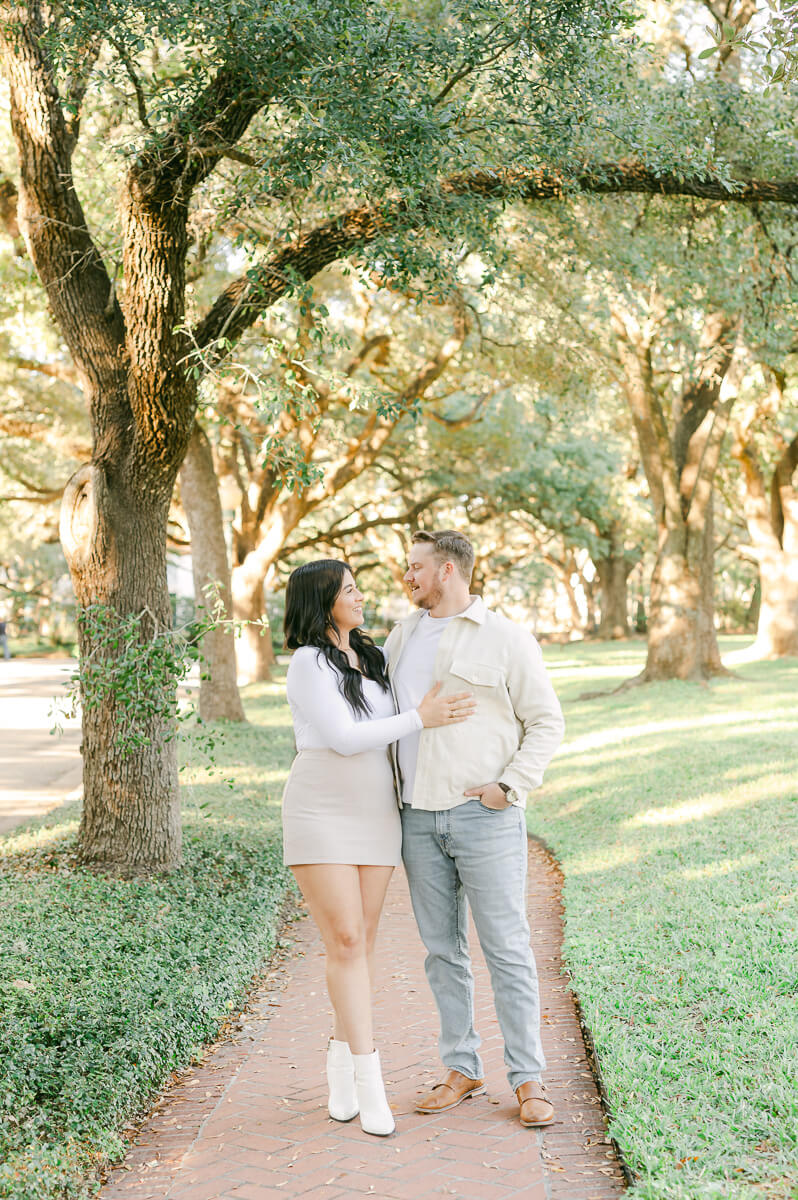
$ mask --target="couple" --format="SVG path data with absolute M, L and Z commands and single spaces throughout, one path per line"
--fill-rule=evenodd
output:
M 534 637 L 468 593 L 475 555 L 468 539 L 455 531 L 414 533 L 405 577 L 419 610 L 394 627 L 382 652 L 361 630 L 363 598 L 347 565 L 330 559 L 308 563 L 291 573 L 286 591 L 285 642 L 294 651 L 286 683 L 298 748 L 283 799 L 284 853 L 325 943 L 328 990 L 335 1016 L 327 1057 L 330 1117 L 344 1122 L 359 1114 L 363 1131 L 385 1137 L 395 1128 L 372 1035 L 371 985 L 376 931 L 391 874 L 403 857 L 416 921 L 427 951 L 426 972 L 440 1015 L 439 1049 L 447 1074 L 415 1106 L 421 1113 L 440 1113 L 485 1090 L 478 1035 L 473 1026 L 473 980 L 467 942 L 469 904 L 490 974 L 511 1088 L 516 1092 L 523 1126 L 551 1124 L 554 1112 L 540 1081 L 545 1065 L 541 1044 L 537 978 L 526 916 L 526 829 L 523 810 L 528 791 L 537 786 L 564 733 L 562 715 Z M 400 800 L 398 808 L 387 747 L 392 746 Z

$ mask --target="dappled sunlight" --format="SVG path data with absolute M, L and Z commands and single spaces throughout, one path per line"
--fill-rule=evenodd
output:
M 285 692 L 285 676 L 284 672 L 279 672 L 274 679 L 250 684 L 245 686 L 240 689 L 242 697 L 245 703 L 245 708 L 256 705 L 264 699 L 284 698 Z
M 589 793 L 581 796 L 570 801 L 564 806 L 556 811 L 559 818 L 565 818 L 576 815 L 588 804 L 601 798 L 595 794 Z M 573 786 L 578 787 L 578 785 Z
M 723 666 L 729 669 L 733 669 L 738 666 L 754 662 L 760 661 L 763 657 L 762 653 L 755 647 L 755 643 L 743 648 L 734 650 L 722 656 L 722 662 Z
M 550 661 L 544 652 L 544 660 L 548 673 L 555 673 L 573 669 L 580 670 L 584 668 L 585 664 L 583 660 L 574 659 L 570 659 L 562 661 Z
M 767 661 L 767 657 L 761 645 L 754 640 L 749 645 L 731 650 L 727 653 L 722 653 L 722 662 L 725 667 L 730 668 L 750 663 Z
M 698 867 L 685 868 L 673 873 L 675 877 L 686 881 L 720 878 L 755 867 L 761 862 L 755 854 L 749 854 L 738 858 L 726 858 L 710 862 Z
M 283 784 L 287 776 L 286 769 L 278 766 L 266 767 L 251 766 L 247 768 L 235 765 L 235 790 L 239 791 L 248 787 L 259 787 L 264 784 L 273 783 Z M 186 788 L 201 787 L 206 780 L 214 783 L 225 779 L 232 767 L 228 768 L 222 764 L 213 768 L 212 776 L 204 775 L 202 765 L 195 768 L 183 781 Z
M 244 788 L 237 786 L 231 790 L 225 783 L 220 786 L 219 780 L 209 780 L 207 784 L 190 785 L 183 788 L 181 794 L 181 806 L 185 812 L 191 812 L 211 804 L 214 810 L 224 815 L 230 813 L 234 815 L 241 811 L 253 813 L 267 806 L 278 807 L 281 800 L 283 784 L 281 779 L 274 788 L 267 788 L 261 784 L 254 788 Z
M 608 678 L 633 677 L 644 665 L 640 663 L 629 663 L 610 666 L 601 663 L 578 665 L 547 665 L 547 672 L 555 679 L 581 678 L 598 679 Z
M 615 844 L 586 854 L 578 855 L 568 861 L 567 868 L 567 878 L 574 876 L 587 875 L 609 871 L 635 863 L 641 858 L 642 847 L 625 844 Z
M 794 1105 L 794 1083 L 786 1084 L 795 1045 L 794 974 L 794 821 L 798 751 L 797 664 L 755 664 L 708 687 L 671 681 L 579 702 L 580 683 L 560 676 L 568 739 L 547 773 L 545 790 L 529 815 L 529 828 L 553 847 L 565 875 L 566 962 L 594 1037 L 601 1066 L 616 1096 L 642 1097 L 658 1134 L 677 1125 L 690 1138 L 700 1109 L 708 1114 L 709 1141 L 721 1143 L 752 1112 L 748 1097 L 769 1096 L 756 1121 L 772 1121 L 774 1095 L 788 1119 Z M 729 1080 L 736 1078 L 743 1101 L 728 1101 Z M 700 1187 L 678 1190 L 678 1200 L 696 1200 Z
M 185 816 L 200 820 L 203 829 L 212 829 L 229 831 L 236 830 L 246 831 L 251 830 L 254 816 L 259 822 L 259 832 L 263 835 L 271 834 L 276 835 L 280 832 L 281 826 L 279 805 L 264 805 L 262 810 L 254 814 L 249 810 L 243 811 L 239 814 L 232 812 L 225 814 L 216 812 L 210 813 L 186 812 Z
M 46 823 L 41 825 L 26 826 L 19 832 L 0 837 L 0 857 L 25 854 L 55 846 L 66 838 L 74 836 L 77 831 L 81 807 L 75 803 L 62 808 L 56 821 L 45 818 Z
M 631 781 L 636 781 L 638 795 L 654 788 L 659 791 L 658 778 L 665 769 L 672 785 L 678 780 L 680 787 L 689 786 L 692 775 L 700 762 L 702 770 L 727 747 L 732 750 L 739 739 L 737 731 L 729 730 L 715 735 L 711 744 L 699 737 L 689 742 L 687 747 L 677 747 L 664 736 L 643 746 L 638 743 L 619 746 L 606 746 L 602 752 L 585 752 L 553 765 L 549 772 L 548 783 L 554 785 L 559 793 L 585 790 L 593 794 L 622 785 L 626 789 Z M 763 769 L 789 772 L 794 770 L 786 747 L 752 739 L 750 760 L 725 768 L 718 764 L 714 777 L 738 786 L 759 775 Z M 788 726 L 787 733 L 793 733 L 792 727 Z
M 192 720 L 186 724 L 186 732 L 190 736 L 198 733 L 202 735 L 210 731 L 223 742 L 225 739 L 234 740 L 253 727 L 259 730 L 268 729 L 284 729 L 291 734 L 293 729 L 290 712 L 287 703 L 276 708 L 272 707 L 266 710 L 262 708 L 251 710 L 247 715 L 248 724 L 227 721 L 203 722 Z
M 550 642 L 543 642 L 541 648 L 546 665 L 587 665 L 601 663 L 611 665 L 624 661 L 629 662 L 634 661 L 644 663 L 647 653 L 645 640 L 641 638 L 625 641 L 576 641 L 561 645 Z
M 612 745 L 620 744 L 634 738 L 644 738 L 654 734 L 713 728 L 726 726 L 745 725 L 748 733 L 753 725 L 757 731 L 788 732 L 795 731 L 795 721 L 785 718 L 783 711 L 771 710 L 761 713 L 744 710 L 736 710 L 732 712 L 712 713 L 701 716 L 690 716 L 614 727 L 593 732 L 564 743 L 559 752 L 561 756 L 588 752 Z
M 755 781 L 748 784 L 743 792 L 736 791 L 705 794 L 695 799 L 677 805 L 647 810 L 628 819 L 622 824 L 629 827 L 668 825 L 677 825 L 706 819 L 727 811 L 770 800 L 778 793 L 784 781 L 771 775 L 757 777 Z
M 258 776 L 248 784 L 242 784 L 236 779 L 230 784 L 231 776 L 229 772 L 224 771 L 219 774 L 198 777 L 182 784 L 180 790 L 182 806 L 189 806 L 208 801 L 219 811 L 235 811 L 238 807 L 245 806 L 251 809 L 258 806 L 261 802 L 275 796 L 279 799 L 282 788 L 282 780 L 279 787 L 267 787 L 264 779 Z
M 284 768 L 273 768 L 260 773 L 260 777 L 264 782 L 279 785 L 280 787 L 284 786 L 287 777 L 287 773 Z

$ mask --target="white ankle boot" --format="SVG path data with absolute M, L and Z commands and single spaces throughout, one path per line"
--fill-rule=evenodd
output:
M 395 1130 L 395 1123 L 385 1093 L 378 1052 L 374 1050 L 371 1054 L 363 1055 L 353 1054 L 355 1085 L 362 1129 L 367 1133 L 379 1136 L 387 1136 Z
M 331 1118 L 343 1122 L 353 1119 L 359 1112 L 355 1084 L 353 1060 L 348 1043 L 336 1040 L 331 1038 L 328 1045 L 326 1067 L 326 1071 L 329 1090 L 328 1111 Z

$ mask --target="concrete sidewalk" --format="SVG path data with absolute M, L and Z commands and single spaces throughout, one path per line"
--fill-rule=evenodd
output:
M 0 834 L 31 818 L 45 813 L 68 799 L 79 795 L 82 776 L 82 765 L 79 748 L 81 739 L 79 720 L 63 721 L 64 734 L 51 734 L 55 721 L 52 711 L 54 700 L 63 698 L 75 665 L 72 659 L 0 659 Z
M 485 965 L 473 938 L 478 1008 L 488 1092 L 434 1118 L 414 1113 L 413 1101 L 439 1074 L 436 1054 L 437 1018 L 423 971 L 423 951 L 416 933 L 403 872 L 398 872 L 391 886 L 379 940 L 380 984 L 376 1005 L 377 1037 L 397 1126 L 396 1135 L 382 1140 L 362 1133 L 357 1120 L 343 1126 L 327 1118 L 323 1060 L 330 1022 L 321 942 L 310 920 L 304 918 L 288 930 L 292 940 L 243 1015 L 234 1035 L 208 1051 L 200 1067 L 186 1072 L 162 1098 L 140 1130 L 124 1164 L 115 1169 L 101 1193 L 101 1200 L 266 1200 L 290 1197 L 320 1200 L 369 1195 L 385 1200 L 440 1200 L 441 1196 L 475 1200 L 612 1200 L 623 1192 L 623 1176 L 609 1142 L 570 993 L 560 972 L 561 918 L 557 873 L 541 848 L 530 843 L 529 912 L 542 989 L 544 1041 L 549 1064 L 547 1083 L 558 1121 L 541 1132 L 520 1127 L 516 1104 L 505 1079 L 501 1039 L 492 1004 Z

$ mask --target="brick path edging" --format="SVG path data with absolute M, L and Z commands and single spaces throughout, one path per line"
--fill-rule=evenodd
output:
M 592 1032 L 586 1020 L 579 995 L 572 986 L 570 991 L 585 1048 L 587 1059 L 593 1076 L 606 1124 L 611 1125 L 613 1114 Z M 557 881 L 556 893 L 562 918 L 564 918 L 564 902 L 562 896 L 564 881 L 564 874 L 560 863 L 554 851 L 540 835 L 528 834 L 529 841 L 539 847 L 546 858 Z M 627 1187 L 631 1187 L 638 1181 L 638 1177 L 627 1162 L 622 1148 L 615 1138 L 607 1133 Z M 570 973 L 566 965 L 564 972 L 570 980 Z

